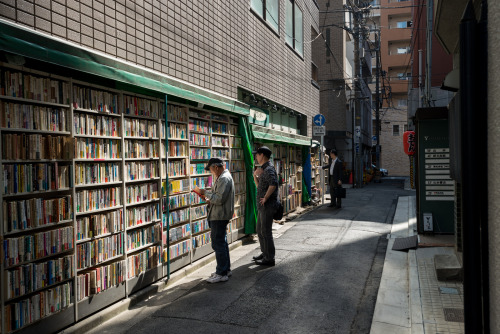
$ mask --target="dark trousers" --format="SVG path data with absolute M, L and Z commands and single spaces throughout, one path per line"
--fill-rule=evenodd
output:
M 258 217 L 257 224 L 256 228 L 260 245 L 261 251 L 264 257 L 264 260 L 274 260 L 275 254 L 275 248 L 272 233 L 273 216 L 277 208 L 271 207 L 265 207 L 259 206 L 258 213 Z
M 337 207 L 341 207 L 341 200 L 343 200 L 339 197 L 335 197 L 335 188 L 340 187 L 342 187 L 337 184 L 335 185 L 330 184 L 330 191 L 331 201 L 331 205 L 336 205 Z
M 216 274 L 225 276 L 230 269 L 230 261 L 229 250 L 227 240 L 227 226 L 229 222 L 228 220 L 214 220 L 209 222 L 209 226 L 211 229 L 211 240 L 212 248 L 215 252 L 216 260 L 217 263 L 216 268 Z

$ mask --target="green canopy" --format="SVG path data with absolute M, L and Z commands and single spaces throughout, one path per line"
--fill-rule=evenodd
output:
M 242 138 L 242 146 L 246 170 L 246 197 L 245 220 L 245 234 L 252 234 L 256 232 L 257 212 L 257 188 L 253 176 L 254 168 L 253 145 L 252 134 L 249 127 L 248 121 L 246 117 L 239 117 L 239 134 Z
M 255 125 L 252 125 L 252 133 L 255 138 L 265 141 L 274 142 L 280 142 L 288 144 L 292 144 L 306 146 L 311 146 L 311 139 L 307 137 L 293 134 L 289 134 L 284 132 L 278 131 L 271 129 Z
M 249 106 L 243 103 L 185 83 L 151 70 L 131 65 L 117 59 L 59 41 L 28 29 L 21 28 L 5 22 L 0 22 L 0 50 L 61 66 L 74 70 L 141 87 L 170 95 L 179 97 L 245 116 L 249 115 Z

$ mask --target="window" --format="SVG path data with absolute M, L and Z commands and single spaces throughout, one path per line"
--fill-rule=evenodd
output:
M 399 80 L 409 80 L 411 76 L 411 73 L 398 73 L 397 75 Z
M 294 0 L 286 0 L 286 18 L 285 39 L 286 43 L 299 53 L 302 57 L 303 53 L 303 13 L 297 5 Z
M 406 47 L 400 48 L 398 46 L 397 50 L 397 54 L 405 54 L 409 53 L 410 48 L 408 47 Z
M 251 0 L 251 7 L 253 11 L 263 18 L 269 25 L 277 31 L 279 31 L 279 0 Z
M 317 83 L 318 81 L 318 68 L 312 61 L 311 63 L 311 73 L 312 77 L 311 79 Z
M 410 28 L 412 25 L 412 21 L 399 21 L 398 23 L 397 21 L 397 26 L 395 27 L 400 28 Z
M 400 136 L 399 127 L 399 125 L 393 125 L 393 136 Z

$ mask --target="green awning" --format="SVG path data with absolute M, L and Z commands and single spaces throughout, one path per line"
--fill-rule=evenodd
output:
M 311 139 L 307 137 L 298 135 L 290 134 L 283 132 L 274 130 L 254 125 L 253 124 L 252 129 L 253 137 L 264 141 L 275 142 L 280 142 L 284 143 L 291 144 L 306 146 L 311 146 Z
M 175 96 L 238 114 L 248 116 L 250 107 L 244 103 L 195 87 L 158 73 L 122 62 L 114 58 L 98 54 L 48 37 L 28 29 L 22 28 L 0 20 L 0 50 L 72 69 L 124 83 L 145 88 L 169 95 Z

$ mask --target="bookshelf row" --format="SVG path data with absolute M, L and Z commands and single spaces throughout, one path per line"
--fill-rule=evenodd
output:
M 271 161 L 275 168 L 278 175 L 279 187 L 279 196 L 284 208 L 284 213 L 285 215 L 295 210 L 302 205 L 302 173 L 303 169 L 302 154 L 302 147 L 288 144 L 257 143 L 255 145 L 255 150 L 259 147 L 265 145 L 269 147 L 272 151 Z
M 238 135 L 238 116 L 227 115 L 179 104 L 166 104 L 164 99 L 115 90 L 28 69 L 0 64 L 0 111 L 1 169 L 3 173 L 0 196 L 2 252 L 1 273 L 1 333 L 27 329 L 29 325 L 58 318 L 54 316 L 68 311 L 77 320 L 119 300 L 162 277 L 175 270 L 212 252 L 210 230 L 207 218 L 207 204 L 191 192 L 194 187 L 211 188 L 214 179 L 204 168 L 211 157 L 222 157 L 235 180 L 237 209 L 228 227 L 228 241 L 234 241 L 243 236 L 246 182 L 241 139 Z

